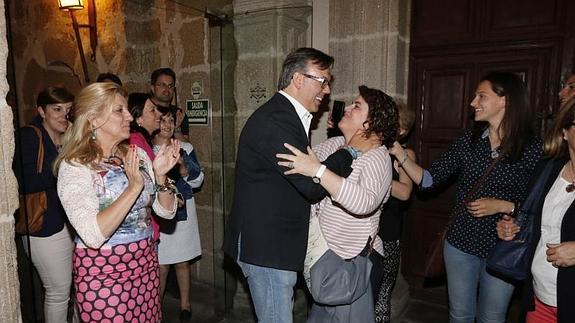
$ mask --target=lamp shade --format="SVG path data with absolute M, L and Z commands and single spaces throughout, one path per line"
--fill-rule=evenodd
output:
M 83 1 L 81 0 L 58 0 L 59 2 L 59 8 L 62 9 L 67 9 L 71 10 L 82 9 L 84 8 Z

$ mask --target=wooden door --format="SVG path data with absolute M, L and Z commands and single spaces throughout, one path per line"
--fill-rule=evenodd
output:
M 559 0 L 542 1 L 534 0 L 441 0 L 435 1 L 413 0 L 410 64 L 409 106 L 416 111 L 417 119 L 410 141 L 415 150 L 421 165 L 427 167 L 467 128 L 473 125 L 472 112 L 470 105 L 480 76 L 492 71 L 512 71 L 520 74 L 527 83 L 531 102 L 538 113 L 535 122 L 542 132 L 544 122 L 558 107 L 557 97 L 561 76 L 572 72 L 575 58 L 573 17 L 575 13 L 575 1 Z M 454 199 L 453 185 L 448 184 L 441 191 L 428 194 L 417 193 L 408 212 L 404 227 L 403 248 L 403 273 L 407 276 L 421 276 L 427 247 L 447 223 Z

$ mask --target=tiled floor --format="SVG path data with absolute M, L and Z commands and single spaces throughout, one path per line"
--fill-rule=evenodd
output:
M 193 317 L 191 321 L 201 323 L 205 322 L 222 323 L 247 323 L 256 322 L 250 307 L 238 305 L 233 311 L 226 313 L 216 313 L 208 298 L 199 295 L 206 295 L 202 286 L 192 286 L 192 293 L 196 292 L 196 296 L 192 296 L 193 300 L 192 305 Z M 406 308 L 399 318 L 393 321 L 395 323 L 438 323 L 448 322 L 446 306 L 439 305 L 421 300 L 411 299 Z M 164 323 L 179 323 L 179 300 L 169 293 L 166 293 L 163 306 L 164 310 Z M 304 301 L 299 304 L 296 299 L 294 318 L 295 323 L 305 322 L 306 311 Z
M 191 322 L 204 323 L 247 323 L 256 322 L 248 299 L 237 301 L 233 310 L 225 313 L 216 310 L 217 296 L 213 288 L 205 285 L 192 284 L 191 288 L 193 316 Z M 396 323 L 439 323 L 448 322 L 448 312 L 446 304 L 445 286 L 437 289 L 426 289 L 423 294 L 418 294 L 416 298 L 412 297 L 407 303 L 404 310 L 391 322 Z M 163 308 L 163 323 L 179 323 L 179 299 L 171 293 L 167 292 L 164 299 Z M 294 317 L 294 323 L 304 323 L 307 315 L 307 300 L 304 292 L 300 289 L 296 294 Z M 24 292 L 22 305 L 24 322 L 33 322 L 31 294 Z M 518 314 L 518 302 L 516 298 L 512 303 L 507 322 L 512 323 L 519 323 Z M 29 276 L 22 276 L 21 280 L 23 289 L 30 289 L 29 282 Z M 41 300 L 36 298 L 37 317 L 41 318 Z M 41 285 L 36 279 L 36 289 Z M 20 266 L 20 270 L 26 269 L 26 265 Z
M 239 303 L 233 311 L 226 313 L 216 313 L 213 304 L 209 300 L 214 299 L 212 293 L 203 286 L 192 286 L 192 303 L 193 317 L 191 321 L 201 323 L 205 322 L 222 323 L 247 323 L 256 322 L 249 305 Z M 408 302 L 407 306 L 401 314 L 392 321 L 394 323 L 448 323 L 448 310 L 446 305 L 437 304 L 436 300 L 433 302 L 422 299 L 411 298 Z M 179 323 L 179 300 L 167 292 L 164 301 L 164 323 Z M 294 323 L 301 323 L 305 322 L 307 309 L 306 300 L 298 300 L 296 294 L 296 300 L 294 318 Z M 511 306 L 507 322 L 510 323 L 515 323 L 519 322 L 518 315 L 519 307 L 518 300 L 514 299 Z M 440 287 L 439 296 L 444 292 L 444 287 Z

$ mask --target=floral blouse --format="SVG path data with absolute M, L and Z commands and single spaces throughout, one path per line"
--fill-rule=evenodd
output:
M 155 197 L 154 178 L 151 162 L 143 150 L 139 149 L 138 152 L 143 163 L 140 170 L 144 179 L 144 188 L 122 223 L 110 237 L 103 236 L 97 223 L 96 216 L 99 212 L 105 209 L 117 199 L 128 186 L 128 178 L 120 166 L 104 163 L 100 163 L 93 168 L 83 165 L 63 161 L 60 167 L 58 177 L 58 193 L 70 222 L 78 234 L 77 241 L 77 247 L 88 247 L 92 248 L 111 247 L 119 244 L 123 244 L 148 238 L 152 236 L 151 217 L 151 206 L 157 215 L 164 218 L 171 219 L 175 214 L 177 204 L 170 210 L 165 209 Z

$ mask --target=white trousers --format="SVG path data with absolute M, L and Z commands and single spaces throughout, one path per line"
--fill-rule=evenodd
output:
M 74 245 L 72 238 L 66 226 L 64 226 L 63 230 L 48 237 L 38 237 L 30 236 L 31 254 L 32 262 L 38 273 L 45 289 L 44 308 L 45 323 L 58 323 L 67 322 L 68 305 L 70 297 L 70 291 L 72 279 L 72 257 Z M 26 236 L 22 236 L 25 252 L 29 252 Z

